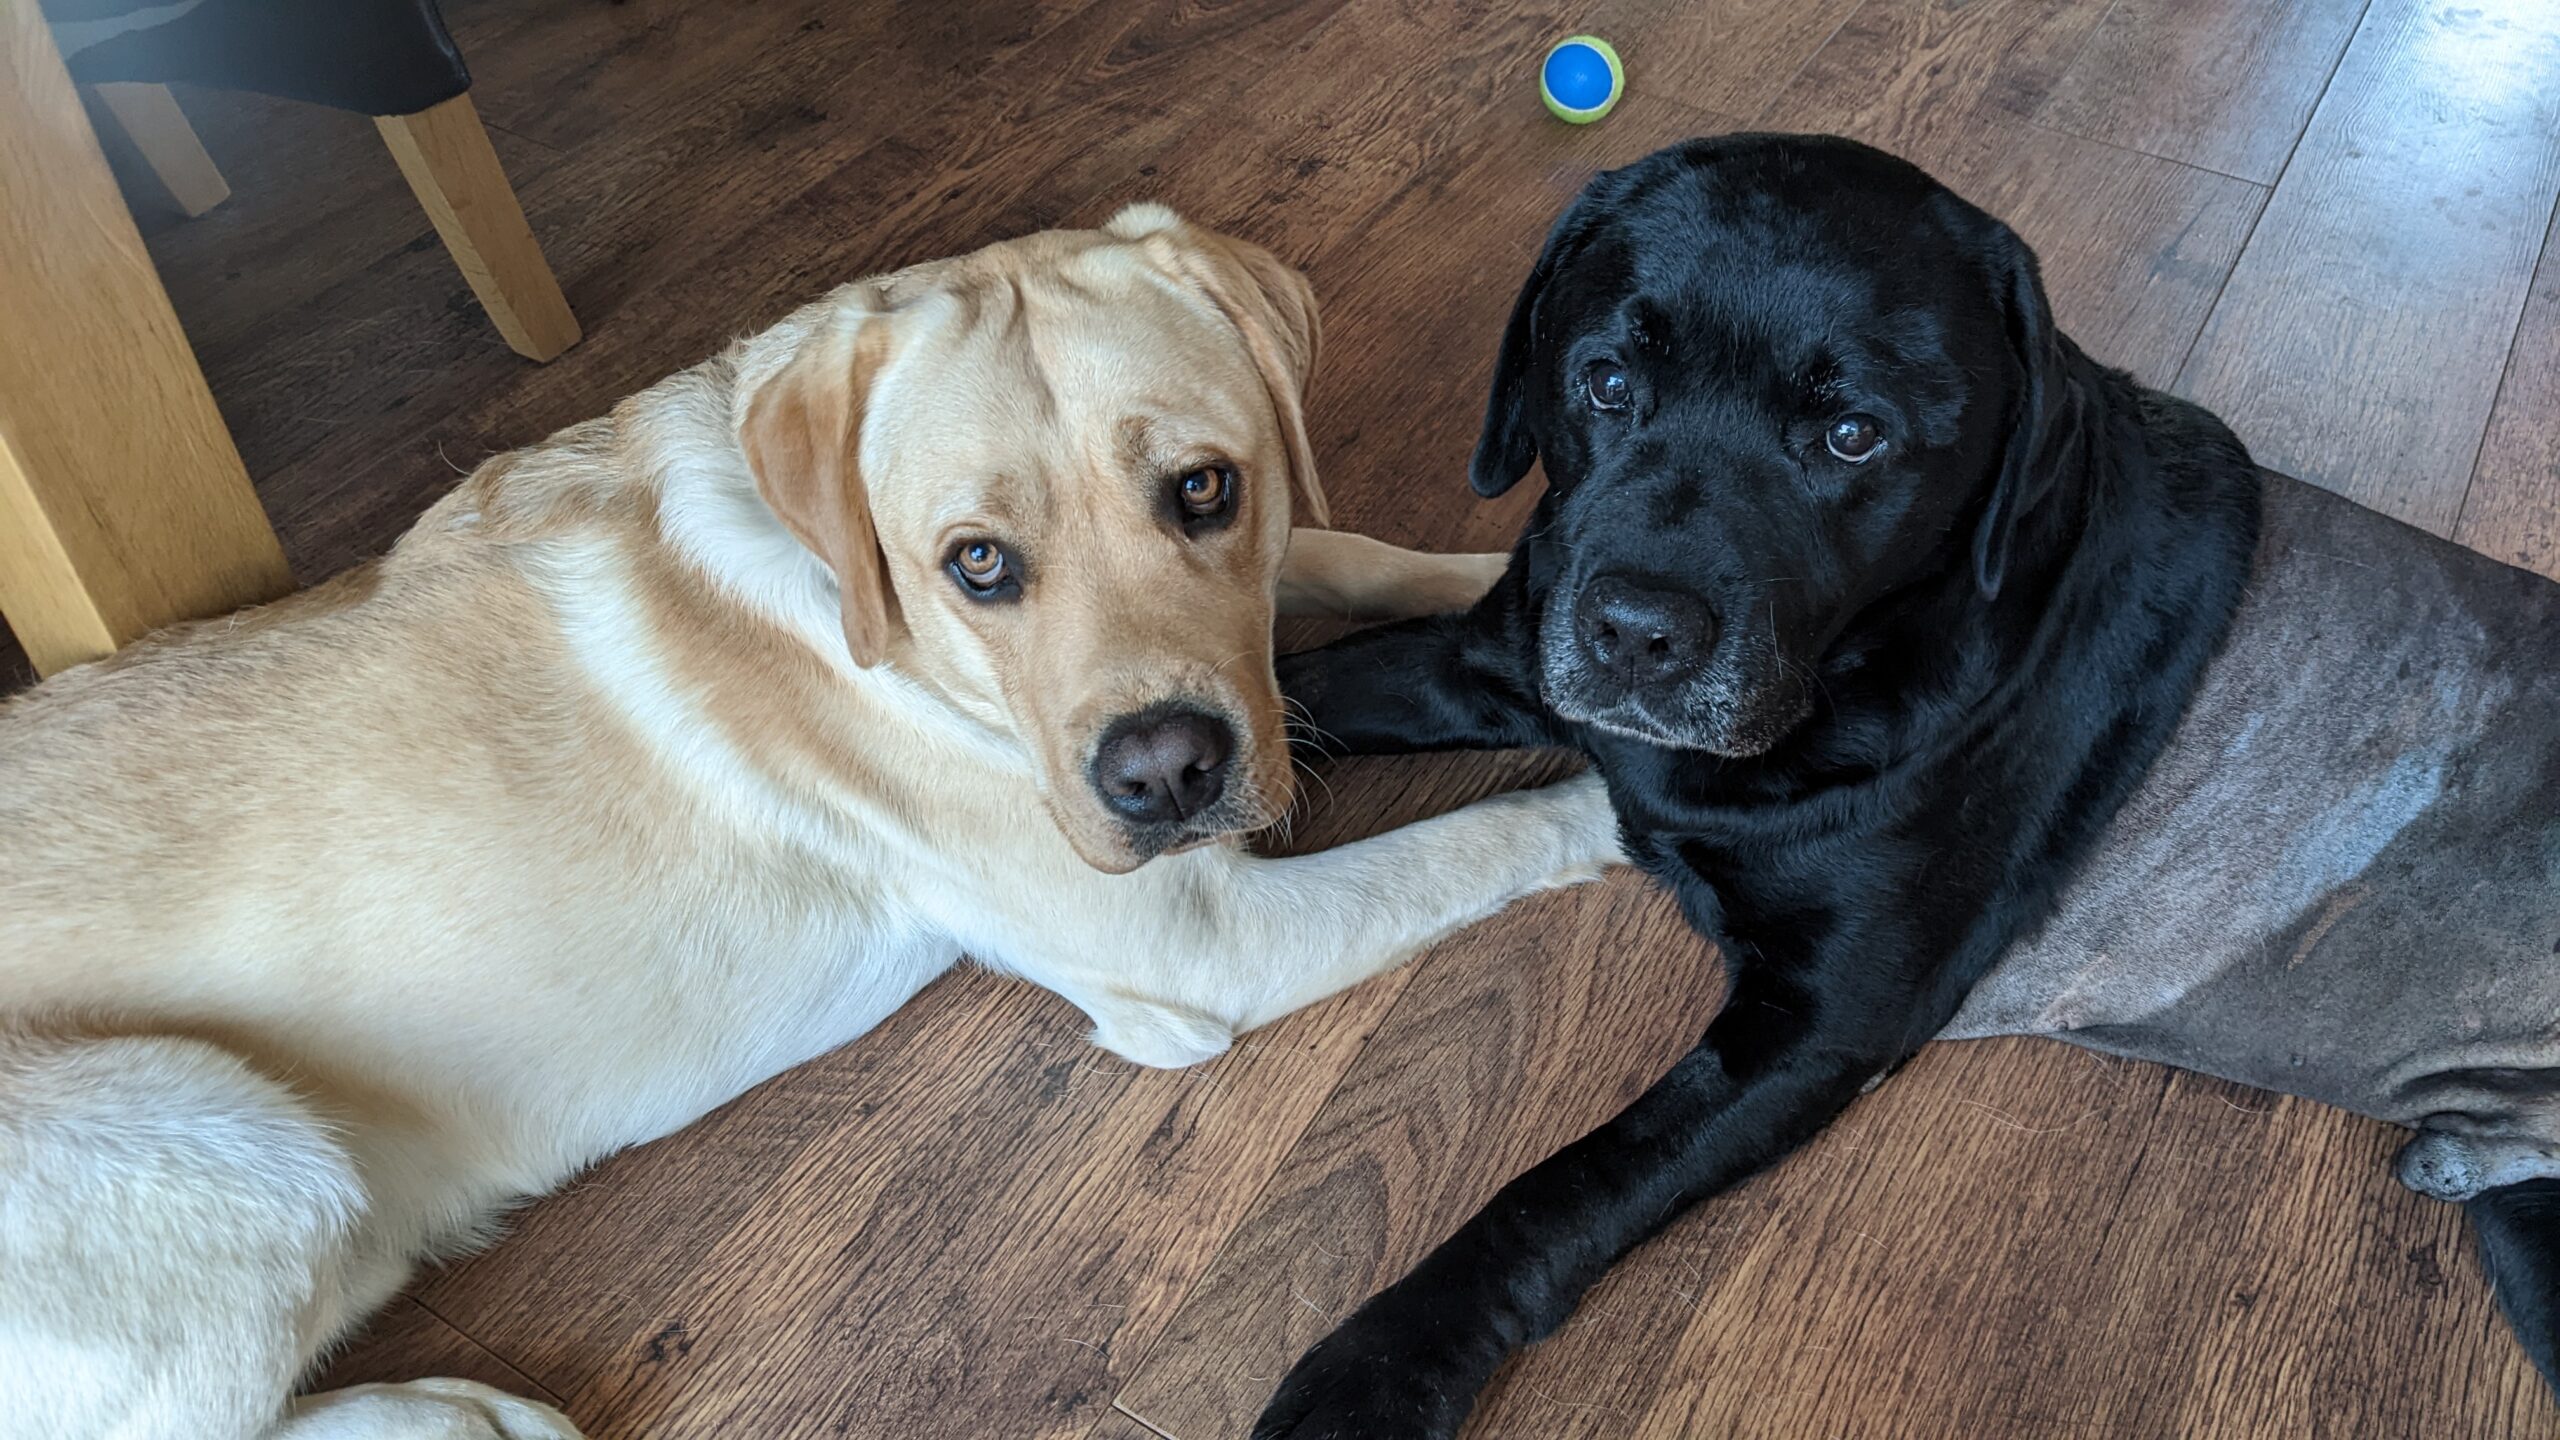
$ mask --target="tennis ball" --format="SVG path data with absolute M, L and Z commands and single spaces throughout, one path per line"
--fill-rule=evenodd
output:
M 1622 63 L 1611 44 L 1595 36 L 1577 34 L 1558 43 L 1547 54 L 1540 69 L 1540 94 L 1549 111 L 1569 123 L 1586 124 L 1605 116 L 1623 94 L 1625 81 Z

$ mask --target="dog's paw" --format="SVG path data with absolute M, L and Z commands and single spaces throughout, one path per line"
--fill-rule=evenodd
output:
M 432 1377 L 400 1384 L 369 1384 L 324 1393 L 296 1402 L 291 1418 L 273 1434 L 276 1440 L 405 1440 L 409 1437 L 431 1437 L 435 1440 L 583 1440 L 581 1431 L 560 1411 L 474 1381 Z
M 1599 880 L 1609 866 L 1628 864 L 1619 821 L 1604 781 L 1596 772 L 1588 772 L 1536 790 L 1515 792 L 1511 798 L 1536 810 L 1542 818 L 1554 826 L 1561 840 L 1561 865 L 1546 883 L 1548 889 Z
M 1433 1331 L 1399 1323 L 1375 1305 L 1362 1309 L 1302 1357 L 1284 1379 L 1252 1432 L 1253 1440 L 1448 1440 L 1461 1430 L 1491 1362 L 1471 1363 L 1464 1354 L 1439 1352 L 1415 1338 Z
M 1468 610 L 1477 604 L 1504 577 L 1511 559 L 1509 551 L 1451 554 L 1437 557 L 1439 562 L 1428 579 L 1420 585 L 1408 613 L 1421 615 Z
M 1204 1062 L 1225 1053 L 1233 1041 L 1233 1030 L 1215 1018 L 1186 1007 L 1116 996 L 1084 1007 L 1095 1023 L 1090 1039 L 1097 1046 L 1141 1066 L 1162 1069 L 1179 1069 Z

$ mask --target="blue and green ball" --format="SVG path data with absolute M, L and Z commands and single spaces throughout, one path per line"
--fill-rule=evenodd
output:
M 1623 67 L 1615 50 L 1604 40 L 1592 35 L 1575 35 L 1563 40 L 1548 52 L 1540 69 L 1540 94 L 1550 112 L 1569 123 L 1586 124 L 1604 117 L 1623 95 L 1625 80 Z

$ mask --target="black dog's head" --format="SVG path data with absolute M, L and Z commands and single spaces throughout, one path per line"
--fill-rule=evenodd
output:
M 1594 180 L 1557 224 L 1509 319 L 1470 479 L 1482 495 L 1503 493 L 1541 456 L 1552 491 L 1533 555 L 1540 689 L 1557 715 L 1659 744 L 1743 757 L 1767 751 L 1811 712 L 1822 657 L 1857 618 L 1912 584 L 1959 574 L 1986 597 L 1999 593 L 2016 527 L 2051 482 L 2049 458 L 2078 418 L 2033 256 L 2014 233 L 1904 161 L 1842 138 L 1743 135 L 1686 143 Z

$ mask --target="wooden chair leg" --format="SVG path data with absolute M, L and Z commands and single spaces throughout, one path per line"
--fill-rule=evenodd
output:
M 97 85 L 97 94 L 183 213 L 190 217 L 202 215 L 229 197 L 231 191 L 166 85 L 116 82 Z
M 284 558 L 117 188 L 42 16 L 33 3 L 0 3 L 0 610 L 41 674 L 93 659 L 164 623 L 218 613 L 280 594 L 292 586 Z
M 580 328 L 534 238 L 468 93 L 410 115 L 375 120 L 399 165 L 464 276 L 510 346 L 531 359 L 548 362 L 580 339 Z

